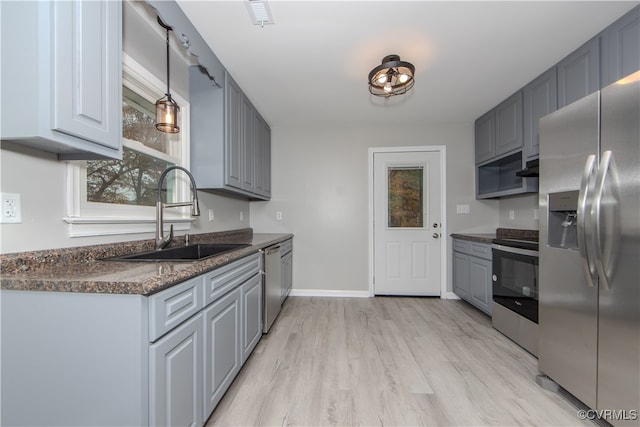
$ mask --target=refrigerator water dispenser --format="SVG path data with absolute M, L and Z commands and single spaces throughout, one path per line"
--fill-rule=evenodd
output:
M 566 192 L 550 193 L 548 196 L 548 240 L 547 244 L 551 247 L 571 249 L 578 250 L 577 237 L 577 215 L 578 191 L 568 191 Z

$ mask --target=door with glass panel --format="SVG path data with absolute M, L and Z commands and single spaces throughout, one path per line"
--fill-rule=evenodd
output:
M 441 296 L 441 234 L 440 153 L 436 151 L 422 151 L 418 152 L 374 152 L 374 294 L 379 295 L 406 295 Z

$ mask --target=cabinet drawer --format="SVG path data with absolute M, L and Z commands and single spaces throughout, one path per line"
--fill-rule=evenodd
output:
M 492 250 L 491 245 L 487 244 L 479 243 L 475 242 L 471 242 L 471 250 L 470 254 L 481 258 L 488 259 L 492 259 Z
M 492 249 L 490 244 L 471 241 L 458 239 L 453 238 L 453 250 L 459 252 L 470 255 L 489 260 L 492 259 Z
M 240 285 L 250 277 L 260 272 L 260 265 L 261 253 L 256 253 L 219 268 L 205 275 L 204 282 L 204 305 L 206 306 L 229 291 Z
M 152 296 L 149 299 L 149 340 L 153 342 L 166 333 L 196 313 L 204 307 L 202 295 L 202 277 L 196 277 Z
M 453 239 L 453 250 L 459 252 L 466 253 L 470 253 L 470 249 L 471 243 L 470 241 L 457 239 Z
M 291 239 L 289 239 L 281 243 L 281 254 L 285 254 L 292 251 L 293 247 L 293 240 Z

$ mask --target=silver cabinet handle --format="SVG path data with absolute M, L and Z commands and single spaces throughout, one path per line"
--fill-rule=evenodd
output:
M 597 277 L 597 273 L 590 244 L 592 241 L 591 226 L 587 223 L 587 219 L 589 212 L 589 194 L 591 189 L 592 177 L 596 164 L 596 160 L 595 155 L 589 155 L 586 161 L 582 178 L 578 197 L 577 216 L 577 233 L 578 247 L 581 255 L 583 271 L 587 279 L 587 286 L 594 287 Z
M 595 232 L 594 245 L 597 251 L 597 255 L 595 259 L 596 268 L 601 282 L 606 290 L 611 290 L 611 271 L 615 266 L 617 255 L 617 250 L 619 243 L 619 219 L 617 213 L 618 198 L 616 193 L 617 189 L 617 177 L 615 163 L 612 152 L 609 150 L 603 153 L 596 179 L 596 183 L 594 199 L 594 204 L 591 211 L 595 221 Z M 607 242 L 602 241 L 603 226 L 602 223 L 602 217 L 603 203 L 606 208 L 614 213 L 613 226 L 608 229 Z M 603 195 L 609 177 L 611 178 L 610 185 L 612 192 L 612 196 L 603 202 Z

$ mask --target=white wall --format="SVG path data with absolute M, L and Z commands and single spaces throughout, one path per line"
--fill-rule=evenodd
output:
M 499 227 L 506 228 L 513 228 L 539 230 L 539 219 L 536 218 L 534 213 L 538 212 L 538 193 L 523 195 L 499 200 L 499 210 L 498 219 Z M 513 211 L 514 220 L 510 218 L 510 211 Z
M 306 290 L 368 291 L 368 147 L 438 145 L 446 145 L 447 169 L 447 232 L 493 232 L 497 225 L 497 201 L 475 201 L 472 124 L 425 124 L 420 126 L 383 126 L 376 128 L 369 126 L 336 127 L 326 126 L 321 128 L 291 127 L 272 129 L 272 201 L 251 203 L 251 224 L 255 232 L 294 232 L 294 289 Z M 469 204 L 471 213 L 467 215 L 456 215 L 455 204 Z M 275 219 L 276 211 L 281 211 L 283 216 L 281 222 Z
M 22 224 L 0 224 L 0 252 L 5 253 L 78 246 L 94 244 L 153 238 L 153 233 L 95 237 L 72 238 L 68 236 L 67 226 L 62 219 L 65 215 L 66 162 L 58 161 L 54 155 L 10 144 L 3 143 L 0 152 L 0 192 L 20 193 L 22 205 Z M 166 56 L 165 33 L 155 21 L 155 16 L 143 2 L 124 3 L 124 50 L 163 81 L 166 79 Z M 249 201 L 198 192 L 202 214 L 191 227 L 191 234 L 249 227 L 250 221 Z M 171 57 L 171 88 L 188 100 L 188 56 L 183 56 L 182 61 L 174 50 Z M 214 208 L 215 220 L 209 223 L 207 211 Z M 240 211 L 244 212 L 244 220 L 240 221 Z

